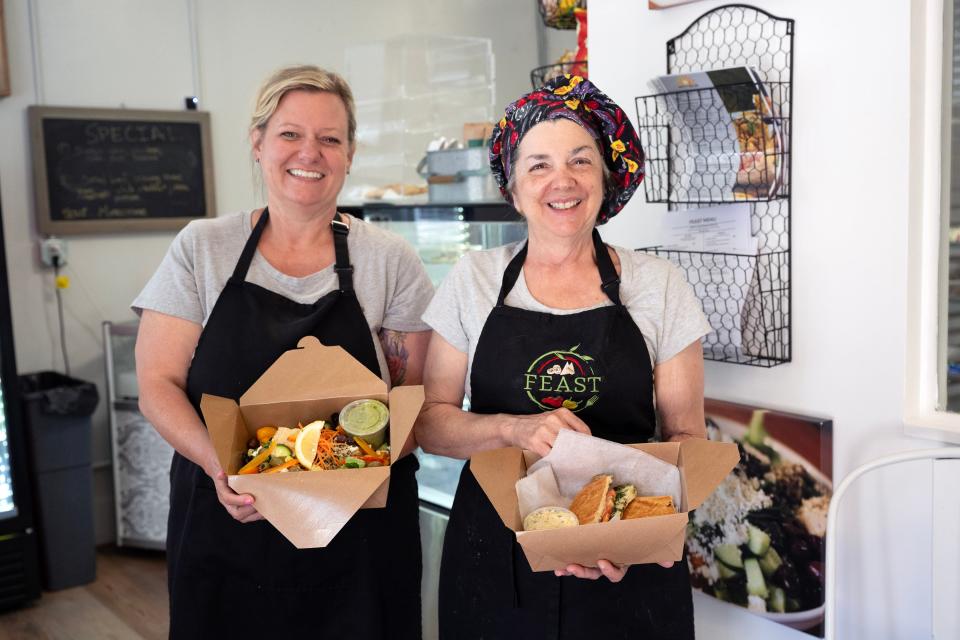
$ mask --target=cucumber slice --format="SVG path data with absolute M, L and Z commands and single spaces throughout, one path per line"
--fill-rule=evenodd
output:
M 768 592 L 766 584 L 757 559 L 753 558 L 747 558 L 743 563 L 746 576 L 748 594 L 758 596 L 766 599 Z
M 717 567 L 720 578 L 725 579 L 733 578 L 741 573 L 737 570 L 729 567 L 722 562 L 718 562 Z
M 775 612 L 781 613 L 785 613 L 786 601 L 784 589 L 777 587 L 772 587 L 770 591 L 770 596 L 768 602 L 769 609 Z
M 766 552 L 759 560 L 759 565 L 764 575 L 768 577 L 774 574 L 782 564 L 782 559 L 774 548 L 770 547 Z
M 751 524 L 748 524 L 748 546 L 751 552 L 758 557 L 764 556 L 770 547 L 770 537 L 767 533 Z
M 272 452 L 271 457 L 275 458 L 284 459 L 293 455 L 291 449 L 285 445 L 281 444 L 277 444 Z
M 743 569 L 744 565 L 741 551 L 736 545 L 730 544 L 722 544 L 715 547 L 714 552 L 715 557 L 722 563 L 733 569 Z
M 764 420 L 767 410 L 755 410 L 752 414 L 745 439 L 746 441 L 755 446 L 763 445 L 766 439 L 767 435 L 764 425 Z
M 365 461 L 351 456 L 345 457 L 344 468 L 363 468 L 367 465 Z

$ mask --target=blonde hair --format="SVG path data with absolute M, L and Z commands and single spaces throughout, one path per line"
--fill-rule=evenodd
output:
M 348 84 L 339 74 L 311 65 L 298 65 L 279 69 L 267 78 L 257 93 L 254 110 L 250 125 L 250 133 L 258 132 L 262 133 L 276 110 L 280 101 L 288 91 L 301 90 L 331 93 L 339 97 L 345 106 L 348 122 L 348 143 L 352 147 L 355 141 L 356 127 L 355 103 L 352 92 Z

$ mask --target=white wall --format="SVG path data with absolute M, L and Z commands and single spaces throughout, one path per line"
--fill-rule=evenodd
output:
M 220 213 L 257 205 L 245 133 L 255 90 L 269 71 L 288 63 L 308 62 L 343 71 L 343 49 L 351 44 L 376 41 L 408 33 L 489 37 L 493 42 L 498 107 L 529 88 L 528 71 L 538 65 L 537 12 L 534 3 L 469 0 L 369 0 L 345 2 L 214 0 L 3 0 L 13 95 L 0 99 L 0 184 L 18 369 L 23 372 L 51 369 L 62 370 L 52 272 L 39 267 L 26 108 L 32 104 L 181 110 L 184 96 L 199 95 L 201 109 L 212 112 L 215 189 Z M 69 236 L 68 240 L 70 288 L 64 292 L 67 340 L 72 375 L 96 382 L 105 397 L 101 322 L 132 319 L 128 306 L 159 263 L 173 237 L 172 233 Z M 113 540 L 113 512 L 107 415 L 103 401 L 93 420 L 97 541 Z M 192 54 L 195 31 L 197 56 Z
M 909 220 L 907 157 L 909 144 L 910 2 L 863 3 L 768 0 L 754 4 L 773 14 L 795 19 L 793 118 L 792 305 L 792 363 L 768 369 L 707 362 L 707 396 L 829 416 L 834 420 L 835 483 L 857 465 L 887 453 L 937 445 L 903 435 L 907 235 Z M 841 520 L 839 615 L 840 638 L 918 638 L 931 636 L 932 561 L 929 543 L 932 520 L 929 465 L 918 462 L 902 470 L 888 472 L 849 495 Z M 645 1 L 605 0 L 590 4 L 591 78 L 625 108 L 636 123 L 635 96 L 648 94 L 646 80 L 665 71 L 665 42 L 683 31 L 694 19 L 722 2 L 700 2 L 663 11 L 648 11 Z M 628 246 L 643 246 L 661 206 L 646 204 L 640 196 L 604 229 L 604 235 Z M 755 625 L 741 609 L 709 607 L 717 629 Z M 748 636 L 766 639 L 804 637 L 796 632 L 771 625 Z M 950 541 L 960 531 L 939 531 Z

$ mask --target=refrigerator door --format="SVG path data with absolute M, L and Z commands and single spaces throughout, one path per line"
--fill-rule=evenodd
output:
M 39 570 L 36 532 L 33 527 L 33 510 L 27 471 L 27 454 L 20 402 L 20 392 L 15 359 L 7 271 L 4 247 L 2 216 L 0 211 L 0 586 L 0 610 L 20 605 L 40 597 Z
M 10 447 L 6 417 L 5 404 L 0 394 L 0 521 L 12 519 L 19 514 L 18 501 L 14 499 L 13 472 L 10 455 Z

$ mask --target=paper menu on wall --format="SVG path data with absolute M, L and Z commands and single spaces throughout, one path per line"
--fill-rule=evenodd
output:
M 669 251 L 668 255 L 688 276 L 689 281 L 721 343 L 731 345 L 740 351 L 751 338 L 752 325 L 750 321 L 751 301 L 758 285 L 755 274 L 758 239 L 751 235 L 751 205 L 747 203 L 729 204 L 666 212 L 662 222 L 662 249 Z
M 738 203 L 691 209 L 686 209 L 667 212 L 663 219 L 662 227 L 663 248 L 699 252 L 755 254 L 757 249 L 757 239 L 751 235 L 750 218 L 751 213 L 749 204 Z

